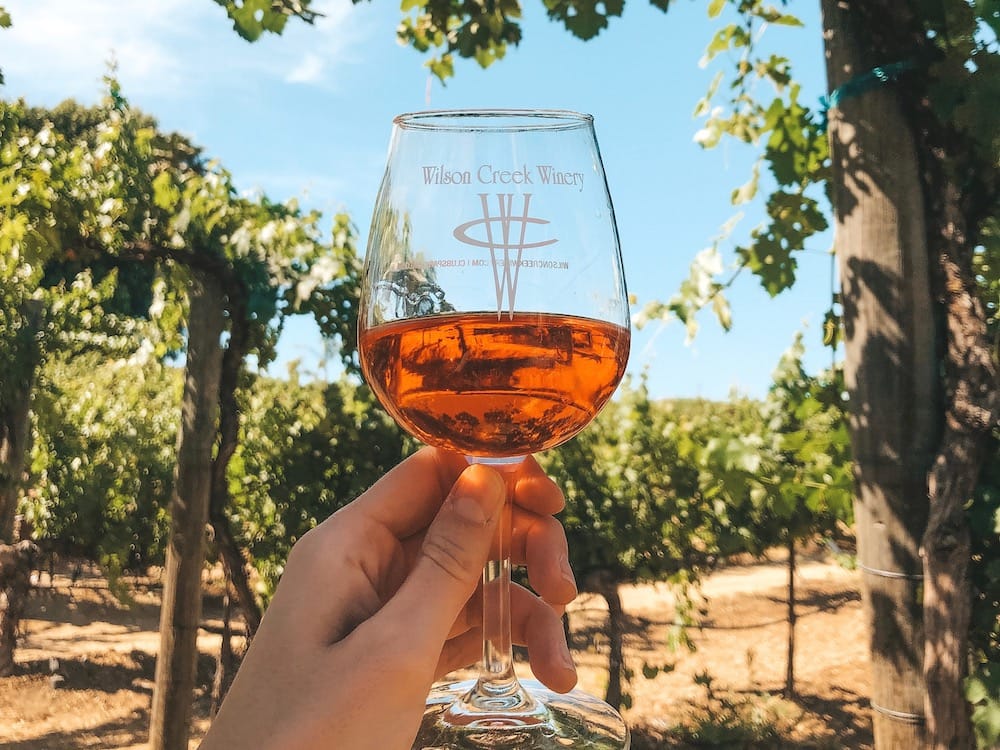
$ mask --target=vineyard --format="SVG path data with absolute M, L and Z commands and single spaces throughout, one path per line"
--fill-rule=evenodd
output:
M 771 731 L 788 748 L 871 748 L 870 722 L 864 698 L 869 678 L 857 574 L 833 561 L 821 550 L 813 550 L 800 568 L 799 638 L 809 649 L 799 656 L 796 698 L 782 699 L 787 626 L 784 619 L 786 564 L 777 550 L 767 562 L 733 565 L 707 578 L 702 589 L 706 610 L 691 634 L 697 650 L 670 651 L 666 645 L 674 610 L 672 593 L 662 585 L 623 586 L 622 599 L 627 616 L 625 654 L 636 673 L 628 688 L 632 706 L 626 713 L 636 732 L 636 747 L 686 747 L 680 726 L 692 728 L 727 701 L 759 716 L 757 728 L 747 717 L 718 728 L 731 734 Z M 129 750 L 145 747 L 154 658 L 158 645 L 158 583 L 155 578 L 129 579 L 133 602 L 127 608 L 109 591 L 97 568 L 85 565 L 74 583 L 73 566 L 57 571 L 52 589 L 44 572 L 29 606 L 19 658 L 23 666 L 19 675 L 0 684 L 0 711 L 16 719 L 0 727 L 0 743 L 14 750 L 76 750 L 90 747 Z M 600 695 L 607 681 L 606 607 L 598 596 L 584 595 L 571 608 L 572 641 L 583 688 Z M 218 651 L 223 612 L 217 586 L 209 585 L 202 633 L 193 739 L 200 737 L 207 727 L 212 678 Z M 675 664 L 674 669 L 651 678 L 642 677 L 642 664 Z
M 828 227 L 834 227 L 838 288 L 820 302 L 824 341 L 842 361 L 821 372 L 806 371 L 801 336 L 776 363 L 767 394 L 718 400 L 652 398 L 642 376 L 633 377 L 585 432 L 538 458 L 567 497 L 561 517 L 581 594 L 568 618 L 585 685 L 625 711 L 648 748 L 742 742 L 751 747 L 987 748 L 1000 741 L 1000 401 L 996 349 L 1000 311 L 1000 137 L 1000 6 L 996 0 L 917 2 L 822 0 L 829 96 L 817 110 L 801 103 L 791 61 L 761 43 L 765 30 L 800 26 L 789 3 L 709 0 L 707 14 L 719 25 L 701 63 L 723 67 L 695 111 L 702 147 L 731 143 L 756 153 L 749 181 L 732 192 L 733 210 L 757 200 L 764 221 L 740 240 L 727 230 L 693 260 L 689 279 L 635 311 L 634 322 L 678 319 L 693 337 L 708 312 L 727 330 L 733 323 L 726 295 L 737 277 L 751 277 L 772 297 L 796 284 L 797 254 Z M 130 747 L 149 734 L 153 750 L 181 750 L 201 734 L 237 669 L 243 636 L 256 633 L 295 542 L 324 518 L 353 500 L 417 447 L 378 406 L 359 374 L 357 325 L 360 273 L 357 219 L 242 190 L 238 179 L 197 144 L 131 105 L 112 65 L 99 103 L 51 106 L 0 98 L 0 707 L 10 748 Z M 479 4 L 416 0 L 399 27 L 399 40 L 426 55 L 430 73 L 445 81 L 463 58 L 496 63 L 522 39 L 518 0 Z M 247 41 L 318 17 L 308 0 L 217 2 Z M 281 334 L 296 315 L 311 318 L 324 338 L 327 376 L 270 370 Z M 607 27 L 624 2 L 546 2 L 548 16 L 585 41 Z M 767 559 L 781 560 L 784 580 L 771 580 L 774 564 L 753 569 L 752 585 L 714 590 Z M 0 6 L 0 35 L 17 19 Z

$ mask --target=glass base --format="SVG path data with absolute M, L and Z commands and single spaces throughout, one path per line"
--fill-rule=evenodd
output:
M 535 680 L 522 680 L 521 685 L 535 701 L 530 710 L 512 713 L 486 712 L 473 717 L 469 712 L 457 708 L 476 684 L 475 680 L 439 684 L 431 691 L 421 726 L 413 745 L 414 750 L 629 750 L 630 733 L 620 715 L 606 703 L 579 690 L 564 694 L 551 691 Z M 457 724 L 451 720 L 456 714 L 460 717 Z

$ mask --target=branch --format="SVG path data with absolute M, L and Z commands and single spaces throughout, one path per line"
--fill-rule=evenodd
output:
M 219 436 L 216 456 L 212 464 L 210 518 L 219 552 L 233 585 L 251 638 L 256 632 L 262 617 L 262 613 L 250 586 L 246 568 L 246 561 L 232 531 L 227 512 L 230 500 L 227 476 L 228 465 L 238 446 L 239 432 L 239 409 L 236 393 L 247 350 L 249 335 L 249 320 L 247 310 L 247 289 L 241 281 L 238 293 L 229 295 L 230 336 L 223 360 L 219 391 L 220 412 L 219 419 Z
M 173 248 L 143 240 L 134 240 L 124 244 L 118 252 L 113 254 L 103 247 L 89 245 L 87 249 L 96 250 L 111 259 L 116 257 L 126 260 L 143 263 L 162 261 L 173 262 L 210 275 L 217 281 L 227 295 L 244 285 L 231 263 L 223 256 L 205 252 L 197 252 L 188 248 Z
M 226 309 L 230 324 L 229 339 L 223 357 L 219 388 L 219 419 L 216 455 L 211 466 L 211 492 L 209 516 L 220 556 L 233 584 L 250 636 L 255 633 L 263 615 L 251 588 L 246 568 L 246 561 L 233 533 L 226 511 L 230 500 L 227 478 L 228 465 L 238 446 L 239 412 L 236 393 L 249 342 L 248 290 L 245 282 L 236 272 L 234 266 L 222 256 L 183 248 L 173 248 L 138 239 L 126 244 L 113 256 L 105 248 L 92 246 L 88 248 L 106 255 L 113 260 L 144 263 L 174 262 L 209 275 L 219 283 L 226 297 Z

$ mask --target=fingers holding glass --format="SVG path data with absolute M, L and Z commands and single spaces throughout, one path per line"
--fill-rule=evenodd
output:
M 576 671 L 569 653 L 562 621 L 563 607 L 551 605 L 525 588 L 516 584 L 511 586 L 511 636 L 514 644 L 527 647 L 531 669 L 536 677 L 554 691 L 563 692 L 570 690 L 576 684 Z M 482 618 L 481 589 L 477 591 L 453 626 L 452 634 L 441 653 L 436 672 L 437 679 L 456 669 L 466 667 L 478 660 L 482 652 Z

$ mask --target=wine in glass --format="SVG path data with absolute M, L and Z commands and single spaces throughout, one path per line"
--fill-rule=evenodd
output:
M 408 431 L 425 443 L 465 454 L 470 462 L 490 463 L 503 472 L 511 489 L 524 456 L 561 444 L 582 430 L 610 399 L 625 370 L 630 338 L 625 283 L 613 210 L 590 115 L 554 110 L 468 110 L 411 113 L 395 118 L 385 175 L 377 198 L 365 262 L 359 329 L 359 349 L 365 378 L 389 413 Z M 501 554 L 484 570 L 484 652 L 479 679 L 441 685 L 432 692 L 415 748 L 585 748 L 622 750 L 630 745 L 628 731 L 619 715 L 608 705 L 578 690 L 558 695 L 533 680 L 519 680 L 513 670 L 509 615 L 509 501 L 499 533 Z

